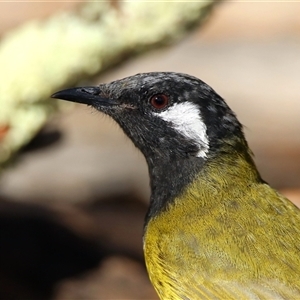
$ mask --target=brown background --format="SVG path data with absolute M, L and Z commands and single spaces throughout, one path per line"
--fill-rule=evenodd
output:
M 0 294 L 17 300 L 20 295 L 37 299 L 53 297 L 58 300 L 69 299 L 156 299 L 148 280 L 143 264 L 141 236 L 144 216 L 149 195 L 147 169 L 143 158 L 111 120 L 83 106 L 76 106 L 73 110 L 54 116 L 35 142 L 23 152 L 15 165 L 4 173 L 0 181 L 1 195 L 0 224 L 7 234 L 3 238 L 7 246 L 0 246 L 2 260 L 7 262 L 0 266 Z M 300 3 L 274 2 L 227 2 L 217 6 L 207 23 L 175 46 L 154 51 L 129 61 L 99 77 L 96 82 L 108 81 L 141 72 L 154 71 L 175 71 L 188 73 L 204 80 L 223 96 L 245 126 L 245 131 L 259 169 L 265 180 L 300 204 L 300 20 Z M 79 3 L 71 2 L 43 2 L 30 3 L 24 2 L 0 3 L 0 35 L 30 19 L 47 17 L 59 10 L 74 8 Z M 21 239 L 12 241 L 12 237 L 16 232 Z

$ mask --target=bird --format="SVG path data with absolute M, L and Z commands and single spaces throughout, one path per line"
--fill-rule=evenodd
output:
M 54 98 L 86 104 L 107 115 L 117 122 L 124 132 L 144 156 L 148 166 L 151 192 L 149 207 L 145 218 L 143 242 L 144 257 L 149 277 L 160 299 L 168 300 L 175 299 L 189 300 L 202 299 L 300 299 L 300 210 L 289 200 L 280 194 L 263 180 L 255 164 L 252 152 L 245 138 L 243 127 L 236 115 L 217 92 L 201 80 L 191 75 L 173 72 L 151 72 L 138 74 L 96 86 L 76 87 L 59 91 L 51 96 Z

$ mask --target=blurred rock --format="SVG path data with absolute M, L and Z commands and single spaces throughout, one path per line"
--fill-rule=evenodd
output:
M 77 275 L 89 269 L 96 267 L 106 255 L 106 250 L 98 244 L 79 235 L 66 226 L 48 209 L 37 205 L 16 203 L 8 202 L 4 199 L 0 199 L 0 280 L 0 299 L 10 299 L 14 300 L 25 299 L 49 299 L 52 297 L 53 289 L 56 283 L 64 278 Z
M 105 299 L 158 299 L 158 298 L 148 278 L 145 267 L 131 260 L 121 257 L 113 257 L 104 261 L 102 268 L 99 269 L 77 279 L 66 280 L 59 285 L 54 300 L 63 300 L 68 299 L 77 300 L 98 299 L 96 300 Z
M 143 260 L 142 243 L 143 224 L 147 206 L 132 195 L 120 195 L 119 197 L 103 199 L 99 202 L 95 201 L 87 206 L 76 207 L 67 204 L 57 205 L 49 204 L 43 207 L 36 204 L 18 203 L 0 199 L 0 299 L 52 299 L 54 289 L 64 278 L 82 275 L 89 270 L 97 268 L 102 275 L 97 283 L 98 277 L 93 281 L 100 286 L 98 290 L 104 289 L 102 293 L 104 299 L 105 291 L 109 290 L 112 285 L 116 284 L 117 291 L 112 288 L 112 293 L 119 294 L 126 290 L 137 298 L 141 295 L 148 295 L 149 290 L 153 292 L 146 274 Z M 129 266 L 134 265 L 133 269 L 141 271 L 130 272 L 131 268 L 123 275 L 124 279 L 113 278 L 116 274 L 110 275 L 106 279 L 107 267 L 102 268 L 102 260 L 112 255 L 122 255 L 126 262 L 130 258 Z M 131 287 L 136 280 L 144 282 L 145 290 L 138 292 L 140 284 L 131 292 Z M 118 274 L 126 267 L 117 268 Z M 127 287 L 127 281 L 131 284 Z

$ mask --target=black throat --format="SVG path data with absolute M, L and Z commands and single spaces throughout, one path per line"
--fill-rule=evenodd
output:
M 159 213 L 166 209 L 167 205 L 173 201 L 183 190 L 187 185 L 193 181 L 203 167 L 205 160 L 198 157 L 190 157 L 188 158 L 176 159 L 168 161 L 161 159 L 155 161 L 151 160 L 147 161 L 149 170 L 151 193 L 150 204 L 145 221 L 145 225 L 147 225 L 148 221 Z

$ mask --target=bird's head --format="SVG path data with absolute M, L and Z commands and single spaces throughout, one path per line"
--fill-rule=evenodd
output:
M 178 160 L 193 158 L 205 160 L 228 147 L 232 150 L 242 144 L 246 146 L 243 135 L 241 126 L 234 114 L 219 95 L 209 86 L 197 78 L 184 74 L 168 72 L 139 74 L 95 87 L 81 87 L 64 90 L 56 93 L 51 97 L 87 104 L 112 117 L 121 127 L 134 143 L 144 154 L 148 162 Z

